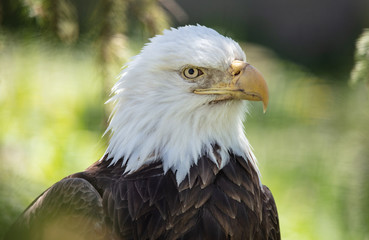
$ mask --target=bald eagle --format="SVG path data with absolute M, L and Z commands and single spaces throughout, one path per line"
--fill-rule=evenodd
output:
M 103 157 L 84 171 L 69 176 L 56 183 L 39 196 L 23 213 L 9 230 L 6 239 L 208 239 L 280 239 L 279 222 L 275 202 L 269 189 L 261 183 L 257 163 L 243 130 L 243 121 L 247 108 L 245 100 L 263 101 L 264 111 L 268 103 L 268 90 L 265 80 L 259 72 L 247 62 L 245 54 L 235 41 L 203 26 L 198 25 L 181 27 L 164 31 L 162 35 L 155 36 L 124 69 L 112 90 L 114 94 L 109 101 L 115 105 L 106 133 L 110 134 L 110 142 Z

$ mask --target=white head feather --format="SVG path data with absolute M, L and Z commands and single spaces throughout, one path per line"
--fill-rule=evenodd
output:
M 109 101 L 114 102 L 115 106 L 107 131 L 111 134 L 110 143 L 106 152 L 111 159 L 111 164 L 115 164 L 119 159 L 123 157 L 123 165 L 126 165 L 126 172 L 133 172 L 145 164 L 155 161 L 162 160 L 165 173 L 170 169 L 175 172 L 178 185 L 184 179 L 193 164 L 197 164 L 198 159 L 204 154 L 208 155 L 213 162 L 218 165 L 213 152 L 214 143 L 220 146 L 218 153 L 222 159 L 220 168 L 224 167 L 229 159 L 229 151 L 248 159 L 258 172 L 255 160 L 243 130 L 243 122 L 246 111 L 246 103 L 242 101 L 230 101 L 220 104 L 209 104 L 215 96 L 197 95 L 193 93 L 196 83 L 187 81 L 181 77 L 181 71 L 184 66 L 198 66 L 226 71 L 234 59 L 246 61 L 246 56 L 238 44 L 231 39 L 223 36 L 211 29 L 198 25 L 188 26 L 167 30 L 161 35 L 154 37 L 126 67 L 123 71 L 119 80 L 112 89 L 115 94 Z

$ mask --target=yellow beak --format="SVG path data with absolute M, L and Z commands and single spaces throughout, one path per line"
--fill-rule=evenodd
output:
M 269 97 L 268 92 L 268 88 L 266 82 L 260 72 L 255 68 L 251 65 L 245 62 L 236 60 L 232 62 L 229 70 L 232 75 L 232 79 L 229 84 L 219 83 L 215 85 L 210 88 L 202 89 L 195 89 L 194 92 L 195 94 L 206 95 L 223 95 L 219 100 L 234 99 L 240 99 L 252 101 L 263 101 L 263 109 L 265 113 L 268 103 Z

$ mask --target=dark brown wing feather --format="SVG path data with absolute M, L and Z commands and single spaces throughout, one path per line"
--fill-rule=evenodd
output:
M 268 187 L 264 186 L 263 187 L 263 215 L 262 230 L 263 228 L 266 235 L 265 239 L 272 240 L 277 240 L 281 239 L 280 234 L 279 224 L 279 220 L 276 205 L 273 197 L 271 192 Z
M 56 184 L 39 197 L 17 222 L 11 231 L 20 231 L 35 237 L 30 239 L 42 239 L 39 231 L 49 225 L 44 219 L 67 219 L 70 214 L 80 216 L 72 226 L 77 226 L 81 236 L 90 236 L 89 240 L 101 237 L 105 239 L 206 239 L 212 240 L 229 239 L 272 240 L 280 238 L 277 212 L 273 198 L 269 190 L 265 187 L 261 188 L 257 172 L 245 159 L 231 154 L 229 163 L 221 170 L 206 156 L 199 159 L 198 164 L 191 167 L 190 172 L 183 182 L 178 186 L 176 182 L 175 174 L 171 171 L 164 173 L 160 161 L 142 167 L 134 173 L 124 175 L 124 170 L 121 166 L 121 159 L 115 166 L 109 166 L 110 162 L 107 158 L 95 163 L 84 172 L 72 175 Z M 87 234 L 94 231 L 93 236 Z M 12 238 L 16 239 L 28 239 L 26 238 Z
M 67 239 L 71 240 L 94 239 L 102 239 L 104 232 L 102 219 L 102 201 L 99 194 L 90 183 L 83 179 L 77 178 L 66 178 L 55 184 L 38 197 L 24 212 L 13 225 L 4 239 Z

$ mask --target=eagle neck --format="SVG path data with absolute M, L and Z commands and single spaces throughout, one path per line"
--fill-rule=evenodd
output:
M 115 112 L 111 119 L 108 130 L 111 135 L 110 142 L 106 152 L 111 165 L 116 165 L 119 159 L 123 159 L 121 163 L 125 168 L 125 173 L 131 173 L 152 162 L 162 161 L 164 173 L 171 169 L 175 174 L 178 185 L 182 182 L 189 173 L 191 166 L 196 165 L 202 156 L 207 156 L 220 170 L 229 162 L 230 152 L 240 156 L 251 163 L 258 172 L 255 158 L 243 131 L 243 121 L 245 113 L 244 103 L 237 101 L 211 105 L 207 104 L 198 104 L 195 98 L 192 102 L 183 96 L 174 104 L 169 102 L 161 103 L 150 101 L 140 102 L 136 101 L 133 108 L 128 106 L 134 105 L 121 101 L 116 103 Z

